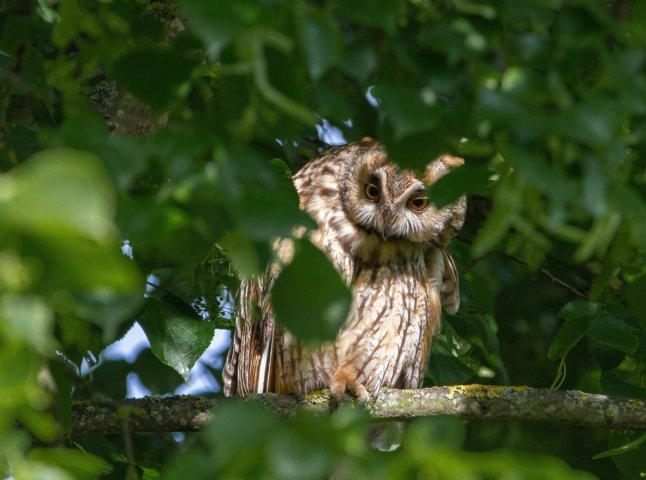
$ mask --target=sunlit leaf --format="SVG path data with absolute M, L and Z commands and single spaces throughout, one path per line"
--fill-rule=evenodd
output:
M 95 478 L 99 475 L 108 473 L 111 469 L 110 465 L 103 459 L 97 456 L 81 451 L 62 448 L 36 448 L 31 451 L 29 457 L 31 461 L 47 463 L 52 465 L 56 465 L 71 473 L 75 479 L 91 479 Z
M 215 322 L 199 318 L 195 312 L 189 306 L 170 296 L 165 296 L 159 299 L 152 297 L 148 299 L 141 316 L 138 320 L 150 342 L 152 351 L 161 362 L 171 367 L 188 382 L 190 372 L 196 362 L 210 344 L 214 334 Z
M 25 242 L 49 274 L 41 277 L 38 283 L 39 288 L 46 292 L 59 294 L 58 307 L 72 312 L 104 329 L 104 340 L 112 341 L 122 322 L 138 308 L 143 300 L 144 280 L 136 264 L 121 253 L 118 245 L 98 245 L 92 241 L 66 236 L 52 235 L 46 237 L 34 236 Z M 66 293 L 61 293 L 65 289 Z
M 52 337 L 53 319 L 53 312 L 44 302 L 37 297 L 29 297 L 14 295 L 0 296 L 0 320 L 2 333 L 9 339 L 17 339 L 29 345 L 35 350 L 43 354 L 51 354 L 55 346 Z
M 114 190 L 104 168 L 97 157 L 90 153 L 62 148 L 42 151 L 34 155 L 26 162 L 8 174 L 0 177 L 0 224 L 5 229 L 18 229 L 25 232 L 44 234 L 59 234 L 67 232 L 100 241 L 113 240 L 117 234 L 112 222 L 114 207 Z

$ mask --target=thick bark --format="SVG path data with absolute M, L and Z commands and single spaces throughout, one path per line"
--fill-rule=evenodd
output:
M 374 418 L 395 418 L 402 419 L 435 415 L 446 415 L 475 420 L 487 419 L 550 422 L 611 429 L 646 430 L 646 402 L 642 401 L 576 391 L 564 391 L 523 387 L 508 387 L 470 385 L 466 386 L 439 387 L 416 390 L 383 390 L 366 406 Z M 124 419 L 129 419 L 128 430 L 138 432 L 155 432 L 198 431 L 216 414 L 218 404 L 223 401 L 240 401 L 187 396 L 178 397 L 130 399 L 112 403 L 81 401 L 74 403 L 72 411 L 71 432 L 73 436 L 119 433 L 124 429 Z M 328 391 L 320 391 L 301 397 L 269 394 L 248 396 L 243 400 L 263 405 L 282 414 L 287 414 L 299 408 L 320 412 L 328 412 Z

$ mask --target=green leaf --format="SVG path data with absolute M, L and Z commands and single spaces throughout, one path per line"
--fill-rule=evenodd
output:
M 496 323 L 490 315 L 484 315 L 480 312 L 467 310 L 458 317 L 449 316 L 444 319 L 445 325 L 449 325 L 459 336 L 481 349 L 483 354 L 494 359 L 499 350 L 499 342 L 495 332 L 491 327 Z
M 509 230 L 522 202 L 525 186 L 517 177 L 508 177 L 499 182 L 496 186 L 497 189 L 494 195 L 494 207 L 487 217 L 484 224 L 480 229 L 472 247 L 472 254 L 475 258 L 482 256 L 495 247 L 499 245 L 502 240 Z
M 172 393 L 179 387 L 181 383 L 179 378 L 173 369 L 162 365 L 154 354 L 151 349 L 146 348 L 140 352 L 131 368 L 139 377 L 144 386 L 156 395 L 162 395 Z
M 603 372 L 601 375 L 601 385 L 605 393 L 611 395 L 641 399 L 642 400 L 646 400 L 646 388 L 641 387 L 628 382 L 613 373 L 607 372 Z
M 225 233 L 218 243 L 227 255 L 237 272 L 242 276 L 249 277 L 260 274 L 264 265 L 261 261 L 255 244 L 247 235 L 245 230 L 237 229 Z
M 447 448 L 457 450 L 463 447 L 466 438 L 467 430 L 466 432 L 467 423 L 457 418 L 442 416 L 432 417 L 420 418 L 406 426 L 404 445 L 422 445 L 426 448 L 435 449 Z
M 18 339 L 43 355 L 53 354 L 55 343 L 52 337 L 54 322 L 53 313 L 47 304 L 36 296 L 8 295 L 0 296 L 0 319 L 1 323 L 0 332 L 8 339 Z
M 225 46 L 248 28 L 261 23 L 271 17 L 274 10 L 271 2 L 264 3 L 253 0 L 239 0 L 232 2 L 225 0 L 182 0 L 181 5 L 182 11 L 186 16 L 192 29 L 197 33 L 206 47 L 208 53 L 212 58 L 217 57 Z
M 193 61 L 188 59 L 180 52 L 151 49 L 128 53 L 117 60 L 113 67 L 115 79 L 127 88 L 129 92 L 136 96 L 156 110 L 160 110 L 167 106 L 176 97 L 180 85 L 188 80 L 195 65 Z
M 367 81 L 375 70 L 377 63 L 377 58 L 373 46 L 369 41 L 360 40 L 347 45 L 340 60 L 340 68 L 362 84 Z
M 127 394 L 127 384 L 126 382 L 128 373 L 132 370 L 132 366 L 124 360 L 102 360 L 91 372 L 92 395 L 100 393 L 113 400 L 121 400 L 125 398 Z M 75 399 L 83 398 L 78 396 L 80 392 L 78 389 L 75 393 Z
M 567 304 L 559 311 L 558 316 L 565 319 L 565 323 L 562 325 L 548 349 L 548 358 L 551 360 L 556 360 L 565 356 L 586 334 L 594 321 L 602 312 L 602 306 L 598 303 L 582 301 L 575 301 Z
M 365 0 L 355 0 L 351 1 L 339 0 L 335 0 L 334 3 L 339 10 L 345 15 L 356 22 L 366 25 L 382 28 L 387 31 L 391 31 L 395 29 L 398 13 L 404 3 L 397 1 Z
M 617 349 L 627 353 L 634 353 L 639 344 L 639 340 L 637 336 L 637 331 L 625 322 L 617 317 L 606 312 L 604 312 L 596 317 L 587 334 L 591 338 L 600 343 L 609 347 Z
M 602 371 L 608 371 L 613 370 L 619 366 L 623 362 L 626 357 L 626 353 L 598 342 L 592 338 L 587 337 L 588 350 L 594 357 Z
M 23 242 L 28 252 L 38 258 L 47 274 L 40 277 L 37 286 L 43 292 L 53 296 L 59 300 L 53 304 L 66 313 L 71 312 L 103 329 L 103 341 L 112 341 L 122 322 L 135 312 L 143 300 L 145 281 L 135 262 L 124 255 L 116 244 L 98 245 L 90 240 L 52 233 L 48 236 L 35 235 Z
M 54 381 L 57 394 L 53 402 L 56 408 L 56 417 L 59 421 L 62 429 L 65 434 L 71 434 L 71 423 L 72 401 L 73 391 L 75 386 L 72 379 L 76 379 L 79 373 L 75 365 L 58 353 L 56 360 L 49 363 L 49 368 Z
M 612 449 L 592 458 L 602 458 L 610 455 L 614 463 L 626 479 L 633 479 L 642 478 L 646 468 L 644 460 L 646 457 L 646 434 L 640 432 L 620 431 L 614 430 L 609 432 L 609 440 L 608 445 Z
M 191 472 L 191 478 L 198 480 L 206 480 L 212 477 L 215 469 L 213 457 L 210 453 L 206 453 L 201 449 L 188 449 L 180 455 L 175 455 L 170 458 L 168 463 L 164 469 L 163 476 L 164 480 L 186 480 L 186 472 Z M 216 454 L 219 451 L 215 449 Z
M 63 148 L 41 151 L 16 168 L 11 173 L 0 177 L 0 228 L 47 235 L 64 233 L 81 235 L 96 241 L 114 240 L 116 236 L 116 230 L 112 223 L 114 204 L 114 189 L 104 167 L 96 156 L 90 153 Z
M 334 339 L 339 329 L 345 320 L 351 303 L 351 295 L 350 290 L 324 254 L 307 240 L 294 240 L 295 253 L 292 262 L 286 266 L 276 281 L 272 294 L 274 310 L 278 321 L 298 337 L 306 341 L 317 342 Z
M 628 305 L 635 316 L 639 318 L 643 327 L 646 327 L 646 275 L 641 277 L 632 283 L 629 284 L 626 289 L 626 297 Z
M 305 478 L 317 479 L 324 478 L 331 460 L 330 454 L 322 448 L 315 438 L 308 438 L 298 432 L 282 430 L 280 435 L 275 436 L 268 449 L 269 466 L 275 478 L 299 480 Z
M 461 40 L 461 36 L 454 24 L 447 22 L 433 24 L 432 22 L 420 30 L 417 40 L 421 46 L 444 53 L 447 57 L 460 57 L 459 53 L 463 52 L 465 48 L 464 44 Z
M 7 238 L 20 238 L 20 253 L 31 259 L 39 267 L 31 272 L 30 281 L 38 293 L 55 296 L 56 300 L 50 306 L 68 314 L 73 313 L 103 328 L 105 340 L 111 340 L 120 323 L 137 308 L 142 299 L 144 281 L 135 263 L 120 252 L 116 227 L 113 222 L 114 210 L 114 190 L 110 180 L 99 160 L 91 153 L 62 148 L 41 151 L 0 179 L 0 227 Z M 32 312 L 31 322 L 44 318 Z M 32 341 L 41 341 L 36 327 Z M 63 325 L 63 338 L 68 336 Z
M 281 419 L 265 409 L 248 403 L 234 402 L 225 402 L 220 406 L 221 414 L 216 416 L 211 424 L 207 429 L 205 433 L 208 442 L 215 447 L 215 459 L 220 462 L 224 462 L 237 455 L 243 454 L 249 450 L 262 450 L 267 446 L 266 439 L 275 429 L 280 428 Z
M 400 140 L 405 137 L 432 129 L 437 125 L 441 117 L 442 111 L 438 104 L 437 93 L 429 85 L 423 88 L 405 87 L 384 84 L 380 84 L 373 89 L 374 96 L 379 99 L 386 117 L 394 128 L 394 140 Z
M 214 334 L 215 322 L 201 319 L 192 308 L 174 297 L 167 295 L 161 298 L 149 298 L 138 321 L 146 334 L 154 354 L 163 363 L 171 367 L 188 382 L 190 372 L 196 362 L 210 344 Z
M 317 226 L 314 222 L 306 213 L 299 209 L 297 197 L 290 192 L 281 189 L 270 190 L 266 189 L 252 192 L 244 197 L 231 213 L 236 215 L 240 226 L 256 240 L 268 240 L 280 236 L 289 236 L 294 226 L 304 226 L 309 229 Z
M 434 342 L 431 351 L 429 374 L 434 383 L 439 386 L 444 385 L 452 385 L 461 384 L 467 381 L 474 376 L 473 370 L 466 365 L 457 357 L 450 352 L 442 345 L 438 342 Z
M 437 207 L 442 207 L 455 201 L 463 194 L 475 194 L 482 193 L 488 184 L 489 174 L 488 168 L 484 166 L 467 164 L 450 172 L 442 177 L 433 185 L 429 189 L 429 196 Z
M 310 77 L 315 80 L 319 78 L 332 66 L 337 62 L 341 49 L 341 34 L 338 26 L 328 12 L 310 12 L 302 16 L 300 23 L 300 32 L 303 50 L 305 50 L 309 73 Z
M 595 455 L 593 458 L 594 460 L 607 457 L 626 453 L 634 450 L 639 448 L 646 440 L 646 433 L 639 436 L 635 439 L 618 447 L 613 448 Z
M 56 447 L 54 448 L 35 448 L 29 452 L 29 460 L 40 463 L 59 466 L 72 476 L 68 478 L 80 479 L 93 479 L 98 477 L 111 471 L 111 466 L 103 459 L 97 456 L 84 452 L 72 449 Z M 66 478 L 67 477 L 51 477 L 47 476 L 39 478 Z M 36 476 L 34 478 L 40 477 Z

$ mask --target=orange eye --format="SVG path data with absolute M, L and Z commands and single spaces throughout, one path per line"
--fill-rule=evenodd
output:
M 427 207 L 428 203 L 428 198 L 425 196 L 418 196 L 420 197 L 415 197 L 408 200 L 407 205 L 408 208 L 414 211 L 419 212 L 423 211 Z
M 365 192 L 366 196 L 370 201 L 374 202 L 378 202 L 380 198 L 380 191 L 378 187 L 374 184 L 372 183 L 367 183 L 365 186 Z

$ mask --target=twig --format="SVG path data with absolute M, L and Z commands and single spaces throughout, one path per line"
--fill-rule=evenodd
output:
M 465 270 L 466 271 L 470 270 L 477 263 L 491 255 L 494 254 L 502 257 L 524 266 L 533 267 L 530 263 L 523 259 L 499 250 L 495 250 L 487 253 L 469 262 Z M 580 291 L 575 287 L 552 274 L 551 272 L 544 268 L 538 268 L 536 270 L 542 274 L 553 282 L 565 288 L 582 299 L 589 300 L 588 296 Z M 456 239 L 468 245 L 472 245 L 471 241 L 459 236 Z
M 374 418 L 406 419 L 436 415 L 448 415 L 474 420 L 497 419 L 563 423 L 588 427 L 597 427 L 613 429 L 646 430 L 646 401 L 622 398 L 576 391 L 563 391 L 522 387 L 509 387 L 470 385 L 468 386 L 438 387 L 416 390 L 403 390 L 383 389 L 372 399 L 367 408 Z M 218 404 L 227 400 L 192 396 L 175 396 L 177 397 L 128 399 L 119 403 L 129 410 L 130 432 L 157 432 L 198 431 L 217 414 Z M 100 403 L 84 401 L 74 403 L 72 410 L 72 436 L 119 433 L 121 429 L 121 421 L 117 411 Z M 228 401 L 247 401 L 265 406 L 279 413 L 288 414 L 300 408 L 323 413 L 328 412 L 328 391 L 319 391 L 303 397 L 271 394 L 260 394 Z
M 130 427 L 127 416 L 123 416 L 120 420 L 121 420 L 121 429 L 122 437 L 124 444 L 125 454 L 127 463 L 127 467 L 126 480 L 133 480 L 137 479 L 137 474 L 135 468 L 135 460 L 130 429 Z
M 585 300 L 589 300 L 589 297 L 585 294 L 581 292 L 573 286 L 560 279 L 552 274 L 547 270 L 543 268 L 538 268 L 538 271 L 545 276 L 555 283 L 556 283 L 567 289 L 576 295 Z M 522 265 L 529 266 L 529 263 L 517 257 L 507 254 L 503 252 L 496 252 L 503 256 Z

